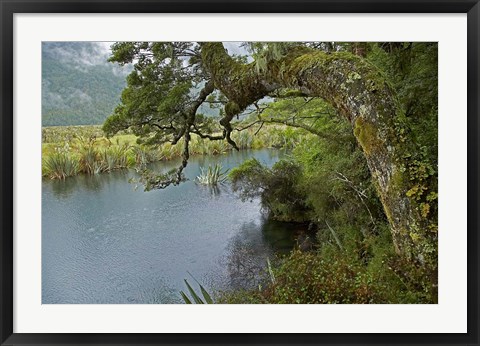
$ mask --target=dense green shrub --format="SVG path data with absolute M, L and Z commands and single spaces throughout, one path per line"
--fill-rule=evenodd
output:
M 234 191 L 239 191 L 242 199 L 246 200 L 260 197 L 263 206 L 271 213 L 271 217 L 278 220 L 289 221 L 304 221 L 307 217 L 305 204 L 306 196 L 299 187 L 299 181 L 302 175 L 300 166 L 293 161 L 283 160 L 279 161 L 270 169 L 261 165 L 258 160 L 252 158 L 231 171 L 229 175 L 232 181 Z
M 411 267 L 401 267 L 398 258 L 394 253 L 388 228 L 383 227 L 381 235 L 367 238 L 360 242 L 352 239 L 344 244 L 346 249 L 342 250 L 332 244 L 326 244 L 316 251 L 308 252 L 294 251 L 280 262 L 273 270 L 275 281 L 274 285 L 267 281 L 258 290 L 229 292 L 222 292 L 217 300 L 224 303 L 249 304 L 261 303 L 280 304 L 380 304 L 392 303 L 397 304 L 422 303 L 435 303 L 432 288 L 425 287 L 419 284 L 422 273 L 414 273 Z
M 219 301 L 231 303 L 433 303 L 437 301 L 436 273 L 424 272 L 422 268 L 399 258 L 395 253 L 388 223 L 371 177 L 366 161 L 353 136 L 350 124 L 335 117 L 322 116 L 309 125 L 317 136 L 305 136 L 295 144 L 289 160 L 279 162 L 272 169 L 262 166 L 258 161 L 250 160 L 231 172 L 234 187 L 244 199 L 260 197 L 263 205 L 274 216 L 285 221 L 308 220 L 317 230 L 317 248 L 311 252 L 295 251 L 274 267 L 275 284 L 267 282 L 258 290 L 223 293 Z M 403 79 L 410 86 L 404 86 L 400 92 L 403 102 L 411 105 L 408 128 L 414 138 L 421 143 L 436 142 L 436 107 L 428 103 L 434 93 L 424 85 L 415 86 L 414 72 L 409 71 Z M 419 191 L 408 191 L 418 195 L 419 206 L 424 206 L 423 214 L 436 213 L 436 195 L 423 195 L 423 189 L 430 191 L 436 185 L 436 148 L 410 154 L 415 156 L 414 165 L 404 168 L 411 172 L 412 180 L 418 181 Z M 317 99 L 302 107 L 302 113 L 313 114 L 331 111 Z M 292 109 L 292 101 L 276 101 L 275 111 L 282 112 L 282 102 L 286 109 Z M 408 99 L 417 92 L 424 99 L 415 106 L 415 100 Z M 386 52 L 374 51 L 378 64 Z M 433 69 L 425 66 L 422 75 Z M 421 109 L 425 112 L 422 117 L 417 112 Z M 428 201 L 432 206 L 425 207 Z

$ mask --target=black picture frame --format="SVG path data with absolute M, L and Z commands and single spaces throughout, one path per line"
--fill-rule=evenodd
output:
M 1 131 L 0 182 L 1 201 L 0 214 L 1 226 L 0 239 L 1 247 L 0 262 L 1 272 L 0 339 L 1 345 L 182 345 L 208 344 L 217 345 L 256 345 L 271 344 L 304 345 L 319 344 L 326 345 L 357 344 L 362 345 L 373 344 L 384 345 L 388 344 L 479 345 L 479 261 L 478 250 L 480 246 L 478 234 L 479 158 L 479 114 L 480 92 L 479 87 L 480 75 L 478 66 L 480 45 L 479 34 L 480 0 L 296 0 L 200 0 L 125 0 L 121 1 L 99 0 L 72 1 L 60 0 L 0 0 L 1 22 L 1 63 L 0 94 L 1 108 L 0 127 Z M 13 139 L 13 17 L 15 13 L 225 13 L 229 12 L 256 13 L 467 13 L 468 17 L 468 81 L 468 139 L 468 302 L 468 332 L 464 334 L 312 334 L 92 334 L 31 334 L 13 333 L 13 230 L 13 202 L 15 197 L 13 191 L 14 172 L 13 167 L 14 154 Z

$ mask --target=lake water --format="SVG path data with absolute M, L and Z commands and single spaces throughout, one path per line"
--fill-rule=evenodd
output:
M 131 171 L 121 171 L 93 176 L 79 176 L 60 181 L 44 180 L 42 194 L 42 304 L 73 303 L 183 303 L 178 292 L 185 289 L 184 278 L 194 285 L 194 277 L 210 290 L 248 288 L 257 285 L 267 258 L 277 253 L 288 252 L 294 244 L 293 231 L 298 225 L 276 222 L 267 219 L 260 209 L 259 201 L 243 202 L 233 193 L 227 183 L 216 190 L 195 183 L 194 179 L 200 172 L 200 167 L 220 162 L 224 168 L 233 168 L 252 156 L 270 166 L 284 154 L 274 149 L 236 152 L 212 157 L 192 157 L 185 171 L 188 181 L 176 187 L 146 192 L 141 187 L 136 190 L 128 180 L 136 174 Z M 157 165 L 164 169 L 175 167 L 179 162 L 162 162 Z

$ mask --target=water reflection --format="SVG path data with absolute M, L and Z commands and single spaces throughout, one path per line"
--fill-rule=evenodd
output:
M 227 273 L 227 280 L 226 287 L 233 290 L 242 289 L 251 289 L 256 287 L 265 280 L 265 265 L 268 258 L 272 256 L 272 252 L 269 246 L 262 242 L 262 235 L 257 231 L 259 226 L 252 222 L 243 225 L 240 231 L 229 243 L 224 260 Z
M 67 179 L 63 180 L 52 180 L 50 181 L 44 180 L 43 185 L 45 186 L 46 184 L 50 185 L 50 187 L 54 195 L 58 198 L 68 198 L 73 192 L 76 188 L 77 187 L 78 179 Z
M 267 269 L 267 259 L 274 263 L 282 256 L 287 254 L 297 245 L 297 237 L 305 232 L 308 226 L 307 224 L 288 223 L 276 221 L 269 218 L 268 215 L 263 215 L 259 221 L 255 221 L 244 223 L 241 227 L 239 232 L 230 240 L 225 253 L 220 262 L 222 267 L 226 268 L 226 273 L 225 278 L 227 281 L 223 283 L 223 288 L 232 289 L 255 289 L 269 279 Z
M 278 158 L 279 152 L 268 150 L 233 153 L 212 157 L 193 157 L 185 172 L 189 180 L 178 186 L 144 193 L 142 189 L 135 190 L 128 180 L 136 174 L 132 171 L 119 171 L 101 175 L 72 177 L 62 181 L 44 181 L 42 192 L 42 304 L 67 303 L 181 303 L 178 292 L 185 289 L 184 280 L 189 272 L 208 287 L 223 287 L 227 289 L 253 287 L 263 280 L 266 258 L 274 259 L 274 253 L 284 253 L 295 245 L 291 225 L 269 221 L 260 211 L 259 200 L 243 203 L 231 190 L 229 183 L 213 189 L 196 184 L 194 180 L 204 165 L 219 163 L 228 170 L 252 156 L 271 166 Z M 173 162 L 162 162 L 157 164 L 160 169 L 169 169 L 179 163 Z
M 45 178 L 42 183 L 43 187 L 49 187 L 56 197 L 63 198 L 69 197 L 76 189 L 81 188 L 90 191 L 98 192 L 109 185 L 127 181 L 133 178 L 139 178 L 139 175 L 132 169 L 124 169 L 111 172 L 107 174 L 100 174 L 90 175 L 82 174 L 62 180 L 50 180 Z M 243 150 L 238 152 L 231 152 L 222 155 L 206 156 L 195 156 L 190 159 L 189 163 L 184 172 L 188 181 L 195 181 L 195 179 L 200 173 L 200 168 L 220 162 L 222 166 L 225 170 L 229 170 L 237 166 L 246 160 L 252 157 L 256 157 L 260 162 L 268 166 L 272 166 L 279 159 L 288 155 L 284 150 Z M 162 161 L 150 164 L 148 168 L 159 173 L 164 173 L 176 167 L 181 163 L 180 158 L 168 161 Z M 207 187 L 210 191 L 212 195 L 219 195 L 225 187 L 224 183 L 214 187 Z M 135 184 L 131 184 L 132 188 L 135 188 Z
M 105 188 L 105 186 L 120 181 L 124 181 L 134 176 L 134 172 L 130 170 L 120 170 L 105 174 L 101 174 L 89 175 L 81 174 L 77 176 L 67 178 L 64 180 L 52 180 L 44 179 L 42 183 L 43 187 L 50 187 L 53 194 L 59 198 L 68 198 L 75 190 L 84 189 L 89 191 L 98 192 Z

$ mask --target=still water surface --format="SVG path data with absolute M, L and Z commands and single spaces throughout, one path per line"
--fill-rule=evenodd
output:
M 115 172 L 96 176 L 79 176 L 60 181 L 44 181 L 42 193 L 42 303 L 47 304 L 70 303 L 182 303 L 178 291 L 185 290 L 184 279 L 194 283 L 190 273 L 210 290 L 233 289 L 257 285 L 258 275 L 267 258 L 276 253 L 288 251 L 294 244 L 292 228 L 299 226 L 267 220 L 260 207 L 259 201 L 243 202 L 233 193 L 227 183 L 215 191 L 193 182 L 203 166 L 220 162 L 224 168 L 233 168 L 252 156 L 270 166 L 284 154 L 275 150 L 238 151 L 214 157 L 192 157 L 186 170 L 187 182 L 175 187 L 148 192 L 135 188 L 128 180 L 135 175 L 132 171 Z M 173 168 L 178 162 L 158 163 L 161 169 Z

